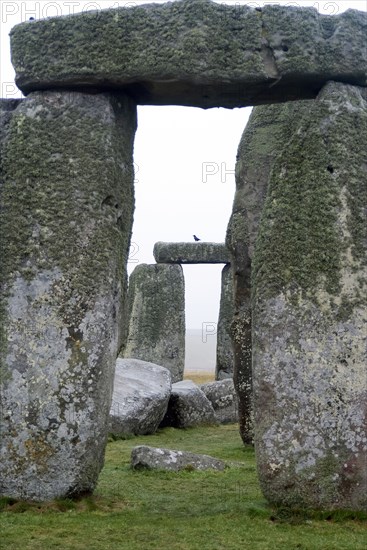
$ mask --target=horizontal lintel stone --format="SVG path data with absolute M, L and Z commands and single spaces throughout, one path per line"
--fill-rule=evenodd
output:
M 196 264 L 226 264 L 230 263 L 230 254 L 224 243 L 204 242 L 156 242 L 153 253 L 156 263 L 163 263 Z
M 365 46 L 367 13 L 352 10 L 333 16 L 319 14 L 316 9 L 273 5 L 254 9 L 244 4 L 226 5 L 208 0 L 179 0 L 162 4 L 147 4 L 93 11 L 24 22 L 14 27 L 11 32 L 12 61 L 16 72 L 16 83 L 24 93 L 45 89 L 69 89 L 87 91 L 119 90 L 130 95 L 140 105 L 185 105 L 205 108 L 220 107 L 232 108 L 301 99 L 314 98 L 326 82 L 332 80 L 366 87 L 367 50 Z

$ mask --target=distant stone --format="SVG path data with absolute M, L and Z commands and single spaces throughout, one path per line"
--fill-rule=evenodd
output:
M 176 265 L 139 264 L 130 275 L 128 299 L 129 303 L 129 328 L 126 345 L 122 355 L 126 357 L 132 357 L 160 365 L 168 369 L 171 373 L 173 382 L 182 380 L 184 370 L 185 350 L 185 322 L 184 279 L 182 266 Z
M 222 424 L 238 422 L 238 401 L 233 381 L 230 377 L 226 379 L 207 383 L 200 385 L 200 388 L 204 393 L 212 405 L 218 422 Z
M 162 427 L 169 426 L 180 428 L 185 428 L 207 424 L 218 424 L 216 416 L 212 405 L 200 388 L 189 379 L 173 384 L 167 412 L 161 424 Z
M 367 182 L 366 148 L 367 138 L 367 89 L 331 82 L 325 86 L 295 129 L 284 142 L 284 148 L 275 160 L 271 172 L 253 260 L 253 374 L 255 429 L 255 441 L 260 483 L 265 496 L 273 504 L 306 508 L 367 510 L 367 445 L 366 422 L 367 398 L 367 212 L 366 208 Z
M 36 90 L 55 88 L 80 89 L 84 91 L 118 90 L 128 94 L 139 104 L 163 105 L 172 104 L 202 107 L 239 107 L 314 97 L 327 81 L 336 80 L 364 86 L 366 82 L 367 53 L 365 46 L 365 29 L 367 17 L 365 13 L 352 10 L 333 16 L 319 14 L 316 9 L 271 5 L 258 9 L 249 8 L 246 4 L 225 5 L 207 0 L 182 0 L 182 1 L 91 11 L 63 17 L 52 17 L 18 25 L 11 32 L 12 59 L 18 87 L 25 93 Z
M 203 471 L 212 469 L 219 471 L 223 471 L 226 466 L 225 462 L 207 455 L 194 454 L 190 452 L 143 446 L 138 446 L 133 448 L 131 455 L 131 464 L 133 469 L 140 469 L 161 470 L 172 471 L 176 472 L 182 470 L 192 470 Z
M 155 433 L 166 412 L 171 391 L 171 375 L 168 369 L 151 363 L 131 358 L 118 358 L 116 365 L 112 403 L 110 412 L 111 432 L 115 435 L 139 434 L 143 435 Z
M 163 242 L 157 242 L 154 246 L 153 254 L 155 259 L 158 264 L 164 263 L 175 264 L 206 264 L 229 263 L 230 259 L 229 253 L 224 243 L 214 243 L 213 242 L 179 242 L 175 243 Z
M 216 368 L 215 373 L 215 379 L 220 380 L 233 377 L 234 355 L 231 334 L 231 326 L 234 314 L 234 299 L 233 276 L 233 272 L 230 265 L 226 265 L 222 270 L 221 281 L 221 293 L 217 332 Z

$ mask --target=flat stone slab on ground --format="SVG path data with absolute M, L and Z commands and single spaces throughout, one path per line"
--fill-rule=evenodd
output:
M 121 90 L 128 93 L 138 104 L 174 104 L 204 107 L 237 107 L 314 97 L 327 81 L 336 80 L 366 86 L 367 52 L 365 46 L 365 29 L 367 14 L 351 10 L 335 16 L 322 15 L 312 8 L 273 6 L 254 9 L 239 3 L 229 6 L 209 1 L 183 0 L 159 5 L 153 4 L 85 12 L 80 14 L 21 23 L 11 30 L 12 61 L 16 72 L 16 83 L 23 92 L 54 88 L 69 88 L 87 90 Z
M 157 263 L 199 264 L 226 264 L 230 262 L 230 255 L 224 243 L 202 242 L 157 242 L 154 246 L 153 254 Z
M 169 369 L 144 361 L 132 358 L 119 358 L 116 362 L 116 367 L 112 403 L 110 414 L 111 432 L 115 435 L 136 434 L 150 434 L 155 433 L 166 412 L 171 391 L 171 375 Z
M 226 466 L 225 462 L 207 455 L 202 455 L 184 451 L 174 450 L 144 446 L 138 446 L 132 449 L 131 460 L 131 464 L 134 469 L 154 469 L 171 471 L 190 470 L 197 470 L 202 471 L 212 469 L 220 471 L 224 470 Z
M 212 405 L 203 392 L 195 383 L 190 380 L 185 380 L 173 384 L 167 412 L 160 427 L 170 426 L 178 428 L 184 428 L 196 426 L 204 424 L 218 424 Z

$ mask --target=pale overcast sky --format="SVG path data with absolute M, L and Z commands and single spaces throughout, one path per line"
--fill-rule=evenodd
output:
M 171 107 L 138 107 L 139 124 L 135 145 L 136 183 L 136 209 L 129 272 L 139 263 L 153 263 L 152 247 L 156 241 L 192 241 L 193 232 L 205 241 L 223 242 L 231 210 L 235 186 L 234 171 L 237 147 L 251 109 L 207 109 Z M 164 2 L 160 0 L 127 1 L 99 0 L 95 2 L 79 0 L 49 0 L 27 1 L 1 0 L 0 7 L 1 12 L 0 45 L 1 49 L 0 80 L 1 97 L 21 97 L 14 84 L 14 73 L 11 65 L 8 33 L 13 26 L 32 17 L 38 19 L 51 16 L 112 7 Z M 188 328 L 201 328 L 203 323 L 216 323 L 218 316 L 221 266 L 185 266 L 186 294 L 186 323 Z M 274 4 L 316 7 L 321 13 L 336 14 L 351 8 L 367 12 L 367 0 L 345 1 L 282 1 L 276 2 L 220 0 L 222 4 L 245 4 L 254 7 Z M 214 172 L 205 178 L 208 171 Z

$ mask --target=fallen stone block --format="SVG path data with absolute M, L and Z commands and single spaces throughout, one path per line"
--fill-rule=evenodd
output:
M 206 383 L 199 386 L 213 406 L 217 421 L 222 424 L 238 422 L 238 401 L 236 392 L 234 386 L 233 379 L 228 378 L 223 380 Z
M 171 375 L 169 370 L 155 364 L 131 358 L 117 359 L 111 408 L 110 413 L 110 430 L 112 434 L 119 436 L 131 434 L 142 435 L 155 433 L 167 410 L 171 389 Z
M 190 452 L 151 447 L 147 446 L 138 446 L 132 449 L 131 460 L 132 469 L 164 470 L 177 472 L 181 470 L 192 470 L 203 471 L 213 469 L 219 471 L 223 471 L 226 466 L 225 462 L 206 455 L 195 454 Z
M 161 424 L 161 427 L 171 426 L 178 428 L 185 428 L 207 424 L 218 424 L 214 410 L 210 402 L 200 388 L 190 380 L 185 380 L 172 384 L 171 396 L 169 402 L 167 412 Z

